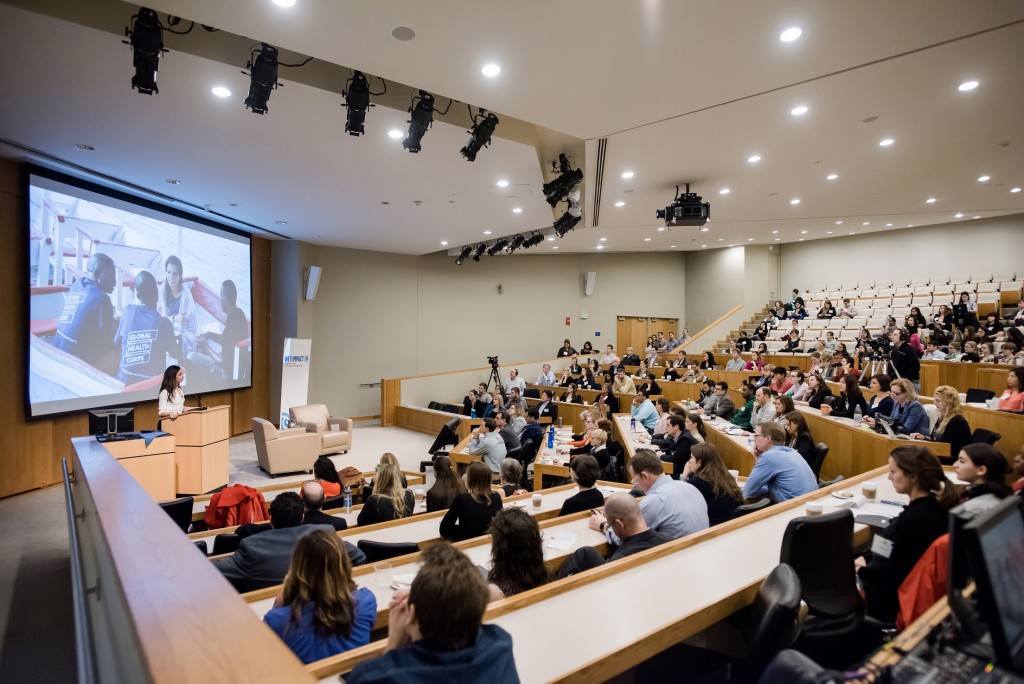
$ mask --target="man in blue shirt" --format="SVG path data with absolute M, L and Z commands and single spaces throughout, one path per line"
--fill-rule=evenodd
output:
M 642 424 L 647 431 L 653 434 L 658 419 L 657 410 L 649 398 L 642 393 L 637 393 L 631 405 L 631 415 L 635 418 L 637 422 Z
M 549 364 L 544 364 L 541 373 L 538 374 L 535 384 L 543 386 L 552 386 L 557 385 L 557 380 L 552 372 Z
M 758 498 L 767 493 L 774 502 L 782 502 L 817 490 L 818 484 L 806 460 L 795 450 L 786 445 L 786 434 L 782 426 L 774 422 L 760 423 L 754 430 L 754 454 L 756 463 L 743 489 L 743 496 L 748 499 Z
M 175 354 L 175 339 L 173 325 L 156 310 L 158 295 L 157 283 L 153 275 L 144 269 L 138 273 L 134 282 L 135 295 L 140 304 L 126 305 L 114 340 L 121 348 L 121 356 L 117 378 L 127 384 L 133 384 L 162 374 L 167 365 L 167 354 Z
M 481 624 L 489 598 L 489 590 L 479 571 L 470 559 L 445 541 L 431 546 L 421 554 L 422 567 L 417 573 L 410 590 L 396 591 L 390 603 L 387 652 L 378 658 L 359 664 L 345 680 L 350 684 L 374 684 L 388 682 L 452 682 L 456 683 L 487 682 L 491 684 L 518 684 L 519 679 L 514 660 L 512 637 L 499 626 Z
M 116 282 L 116 266 L 108 255 L 95 251 L 89 258 L 87 265 L 89 275 L 81 278 L 73 284 L 66 296 L 53 343 L 57 348 L 72 354 L 100 370 L 113 374 L 116 367 L 116 348 L 113 341 L 117 323 L 109 295 L 114 289 Z

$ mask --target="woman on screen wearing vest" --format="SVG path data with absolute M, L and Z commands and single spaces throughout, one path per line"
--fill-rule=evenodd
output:
M 158 402 L 158 430 L 163 419 L 173 420 L 186 411 L 184 403 L 185 399 L 181 385 L 184 378 L 184 371 L 180 366 L 171 365 L 164 371 Z
M 196 318 L 195 303 L 190 291 L 183 283 L 183 267 L 180 258 L 172 254 L 165 260 L 165 280 L 159 291 L 158 311 L 164 316 L 170 319 L 174 327 L 175 333 L 179 335 L 182 357 L 196 350 L 196 342 L 198 334 L 198 324 Z

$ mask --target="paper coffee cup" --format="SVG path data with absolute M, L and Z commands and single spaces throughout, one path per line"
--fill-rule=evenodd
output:
M 418 488 L 414 490 L 414 496 L 417 501 L 422 501 L 425 496 L 425 490 Z
M 866 499 L 870 500 L 874 500 L 877 495 L 877 483 L 873 482 L 864 482 L 862 485 L 862 492 Z
M 806 503 L 805 507 L 805 511 L 807 516 L 815 516 L 822 515 L 823 511 L 823 503 L 815 501 L 811 501 Z
M 542 496 L 540 493 L 536 493 L 531 496 L 533 507 L 540 507 L 542 502 Z

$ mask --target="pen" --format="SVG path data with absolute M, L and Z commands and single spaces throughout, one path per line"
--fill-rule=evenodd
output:
M 906 504 L 902 502 L 889 500 L 880 500 L 880 503 L 885 504 L 903 507 L 907 506 L 906 505 Z

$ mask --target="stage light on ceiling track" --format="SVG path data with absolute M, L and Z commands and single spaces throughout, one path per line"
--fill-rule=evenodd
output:
M 277 88 L 278 84 L 277 76 L 278 70 L 278 49 L 262 42 L 259 54 L 253 58 L 257 51 L 253 50 L 246 68 L 250 70 L 250 87 L 248 95 L 243 104 L 254 113 L 262 115 L 268 112 L 268 101 L 272 90 Z
M 492 135 L 499 121 L 495 115 L 481 108 L 478 115 L 473 115 L 470 107 L 470 114 L 474 123 L 470 132 L 470 140 L 460 151 L 461 155 L 472 163 L 481 149 L 490 145 Z
M 574 209 L 570 209 L 563 214 L 553 225 L 556 237 L 562 238 L 567 233 L 571 231 L 578 225 L 581 220 L 581 213 L 574 213 Z
M 411 153 L 418 153 L 422 149 L 421 142 L 423 137 L 432 124 L 434 109 L 434 96 L 426 91 L 420 90 L 418 96 L 413 98 L 413 103 L 409 108 L 410 115 L 408 136 L 402 142 L 403 147 Z
M 125 34 L 130 40 L 125 42 L 131 46 L 133 53 L 133 64 L 135 72 L 130 86 L 141 94 L 151 95 L 159 92 L 156 81 L 159 58 L 162 52 L 166 52 L 162 40 L 162 27 L 156 12 L 148 8 L 141 7 L 136 15 L 132 15 L 132 28 L 125 27 Z
M 526 237 L 522 234 L 518 234 L 512 239 L 511 243 L 508 248 L 508 252 L 511 254 L 515 252 L 516 250 L 524 247 L 526 241 Z
M 365 115 L 369 107 L 373 106 L 370 102 L 369 82 L 363 74 L 357 70 L 349 80 L 343 93 L 345 98 L 346 116 L 345 131 L 353 136 L 361 136 L 364 132 Z
M 570 164 L 565 154 L 559 154 L 559 167 L 560 173 L 559 177 L 554 180 L 543 185 L 543 191 L 549 205 L 553 207 L 565 199 L 574 186 L 581 182 L 583 178 L 583 172 L 579 169 L 572 169 Z
M 468 245 L 463 247 L 455 261 L 456 266 L 461 266 L 466 259 L 471 255 L 473 251 L 473 247 Z
M 481 257 L 486 249 L 487 248 L 486 243 L 479 243 L 476 248 L 474 252 L 472 257 L 474 261 L 479 262 Z
M 535 232 L 530 238 L 528 238 L 524 244 L 524 248 L 530 248 L 538 245 L 544 242 L 545 238 L 543 234 L 539 232 Z
M 509 244 L 509 240 L 503 237 L 498 239 L 497 239 L 491 247 L 487 249 L 488 255 L 493 257 L 498 253 L 504 250 Z

